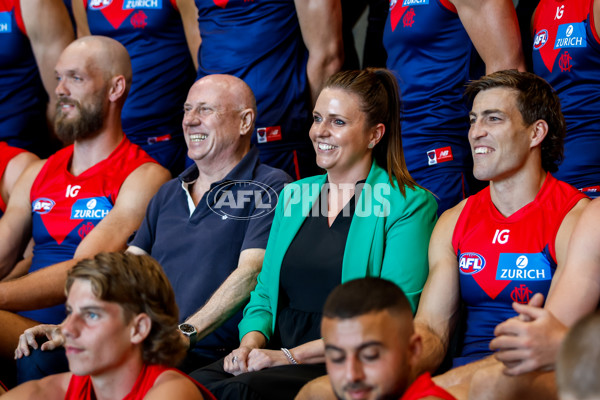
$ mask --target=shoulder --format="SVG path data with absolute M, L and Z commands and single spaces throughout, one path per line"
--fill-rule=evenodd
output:
M 186 375 L 173 369 L 168 369 L 158 376 L 151 390 L 143 397 L 147 400 L 159 400 L 167 398 L 184 398 L 192 400 L 198 400 L 205 399 L 194 381 Z
M 286 172 L 280 169 L 269 166 L 261 163 L 257 167 L 253 176 L 253 180 L 267 185 L 279 193 L 284 186 L 285 185 L 292 182 L 293 180 Z

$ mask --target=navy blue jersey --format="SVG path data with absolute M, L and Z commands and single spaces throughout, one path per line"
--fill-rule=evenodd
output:
M 48 143 L 44 141 L 49 136 L 46 121 L 46 112 L 48 97 L 42 82 L 26 30 L 21 16 L 19 0 L 0 0 L 0 140 L 5 141 L 12 146 L 25 148 L 39 155 L 45 155 L 43 147 Z
M 384 45 L 388 54 L 387 67 L 395 73 L 398 79 L 403 107 L 401 111 L 401 123 L 404 152 L 408 168 L 418 181 L 420 176 L 438 168 L 469 171 L 471 163 L 471 154 L 467 136 L 469 128 L 468 107 L 463 96 L 465 84 L 471 79 L 484 73 L 483 65 L 452 4 L 445 0 L 391 0 L 384 33 Z
M 534 29 L 533 60 L 535 73 L 549 82 L 557 92 L 561 102 L 561 108 L 567 124 L 567 134 L 565 139 L 564 160 L 560 166 L 556 176 L 580 189 L 589 189 L 597 194 L 600 189 L 600 108 L 598 100 L 600 96 L 600 40 L 594 26 L 592 9 L 594 1 L 588 0 L 566 1 L 542 0 L 538 6 L 534 19 Z
M 253 91 L 257 101 L 258 112 L 255 131 L 251 142 L 258 145 L 261 155 L 265 151 L 279 151 L 282 147 L 289 148 L 297 147 L 299 142 L 309 147 L 308 131 L 312 122 L 312 110 L 309 85 L 307 80 L 306 69 L 308 54 L 302 38 L 294 0 L 256 0 L 252 1 L 236 0 L 195 0 L 199 11 L 199 27 L 202 38 L 199 55 L 198 78 L 217 73 L 234 75 L 244 80 Z

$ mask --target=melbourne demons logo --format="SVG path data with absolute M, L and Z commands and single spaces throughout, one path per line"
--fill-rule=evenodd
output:
M 38 214 L 46 214 L 51 211 L 55 204 L 56 203 L 52 200 L 47 198 L 39 198 L 34 201 L 32 207 L 32 212 L 34 212 Z
M 548 32 L 545 28 L 536 34 L 533 45 L 534 50 L 538 50 L 542 48 L 546 43 L 548 40 Z
M 476 253 L 464 253 L 460 255 L 459 264 L 459 269 L 460 273 L 468 275 L 476 274 L 477 273 L 484 269 L 486 262 L 484 258 L 480 255 Z
M 99 10 L 104 8 L 108 6 L 112 3 L 112 0 L 90 0 L 89 4 L 89 8 L 95 10 Z

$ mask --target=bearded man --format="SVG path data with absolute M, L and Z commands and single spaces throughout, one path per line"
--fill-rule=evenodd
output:
M 170 174 L 137 146 L 128 141 L 121 128 L 121 111 L 131 85 L 132 75 L 129 57 L 124 47 L 116 41 L 105 37 L 91 36 L 74 41 L 62 53 L 55 68 L 57 104 L 55 122 L 56 134 L 67 144 L 72 143 L 49 158 L 32 164 L 21 176 L 16 184 L 0 224 L 0 279 L 11 272 L 31 237 L 35 243 L 32 264 L 28 275 L 0 283 L 0 336 L 0 356 L 3 360 L 11 358 L 19 336 L 27 328 L 41 323 L 60 323 L 65 317 L 63 290 L 67 273 L 80 259 L 91 257 L 102 251 L 117 251 L 125 248 L 128 238 L 139 226 L 144 217 L 147 203 L 161 185 L 169 179 Z

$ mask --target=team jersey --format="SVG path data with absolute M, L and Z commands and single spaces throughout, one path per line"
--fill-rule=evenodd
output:
M 388 55 L 387 68 L 393 71 L 398 80 L 403 107 L 401 111 L 401 124 L 404 153 L 408 168 L 416 179 L 440 167 L 458 170 L 470 170 L 471 154 L 467 136 L 469 128 L 468 107 L 463 95 L 465 85 L 471 78 L 477 78 L 484 73 L 483 64 L 462 24 L 454 7 L 448 0 L 391 0 L 389 12 L 385 27 L 383 43 Z
M 131 390 L 122 400 L 143 400 L 148 392 L 152 389 L 157 378 L 166 371 L 176 371 L 192 381 L 197 385 L 205 400 L 215 400 L 215 398 L 206 388 L 176 369 L 154 364 L 149 365 L 145 364 Z M 64 400 L 92 400 L 96 398 L 91 377 L 89 375 L 81 376 L 73 374 L 70 381 Z
M 441 387 L 436 385 L 432 380 L 430 373 L 424 373 L 417 378 L 405 392 L 399 400 L 418 400 L 432 397 L 434 398 L 448 400 L 457 400 L 453 396 Z
M 25 148 L 39 155 L 47 150 L 48 132 L 46 120 L 46 112 L 48 97 L 42 82 L 30 42 L 28 38 L 21 14 L 20 0 L 0 0 L 0 66 L 0 140 L 17 147 Z
M 251 2 L 242 0 L 195 0 L 199 13 L 199 26 L 202 38 L 199 54 L 198 78 L 211 74 L 231 74 L 244 80 L 253 91 L 257 101 L 258 114 L 252 142 L 258 145 L 261 156 L 266 151 L 275 151 L 283 146 L 288 148 L 296 146 L 300 143 L 309 146 L 308 133 L 312 120 L 310 91 L 306 74 L 306 66 L 308 54 L 303 42 L 294 0 L 256 0 Z
M 73 145 L 69 146 L 56 153 L 48 159 L 34 181 L 30 193 L 32 212 L 33 238 L 35 243 L 30 273 L 47 266 L 71 259 L 80 243 L 91 230 L 112 210 L 122 184 L 129 174 L 142 164 L 155 161 L 136 145 L 124 138 L 117 148 L 105 159 L 77 176 L 73 176 L 68 169 L 73 153 Z M 64 305 L 46 309 L 23 312 L 19 314 L 43 323 L 60 323 L 64 318 Z
M 25 151 L 25 150 L 18 148 L 12 147 L 7 144 L 3 142 L 0 142 L 0 182 L 5 172 L 9 162 L 17 155 Z M 6 201 L 0 195 L 0 218 L 6 209 Z
M 542 187 L 533 201 L 508 217 L 502 216 L 491 201 L 489 186 L 469 198 L 457 221 L 453 235 L 452 244 L 458 259 L 461 295 L 467 309 L 465 333 L 461 357 L 478 358 L 490 354 L 489 343 L 494 336 L 493 331 L 497 324 L 516 315 L 512 307 L 512 302 L 527 303 L 534 293 L 547 294 L 556 268 L 555 242 L 557 233 L 564 218 L 577 202 L 586 196 L 571 186 L 556 179 L 548 173 Z
M 586 189 L 598 195 L 600 191 L 600 107 L 598 107 L 598 95 L 600 91 L 600 40 L 594 26 L 592 0 L 576 0 L 570 1 L 542 0 L 538 5 L 533 24 L 535 34 L 533 48 L 533 56 L 534 72 L 549 82 L 557 92 L 561 102 L 561 108 L 567 124 L 567 131 L 564 147 L 564 160 L 555 176 L 581 189 Z
M 125 46 L 131 58 L 133 77 L 132 85 L 122 112 L 123 131 L 132 142 L 141 146 L 182 136 L 183 106 L 189 89 L 194 81 L 195 71 L 185 36 L 180 14 L 176 6 L 176 0 L 78 0 L 83 2 L 86 10 L 89 29 L 92 34 L 111 37 Z

